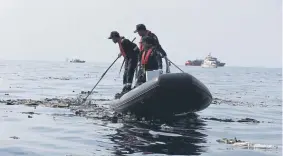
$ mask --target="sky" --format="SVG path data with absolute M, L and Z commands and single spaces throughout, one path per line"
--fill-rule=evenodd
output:
M 250 66 L 273 67 L 281 67 L 282 63 L 282 0 L 169 0 L 145 0 L 141 1 L 129 0 L 28 0 L 0 0 L 0 60 L 32 60 L 65 61 L 67 57 L 68 59 L 77 58 L 85 60 L 88 62 L 113 62 L 119 53 L 118 45 L 107 39 L 111 31 L 116 30 L 123 36 L 131 40 L 136 37 L 135 43 L 139 42 L 140 38 L 137 34 L 133 33 L 137 24 L 144 23 L 147 28 L 158 36 L 160 43 L 167 53 L 170 60 L 177 64 L 184 64 L 186 60 L 197 59 L 202 59 L 210 53 L 229 66 Z

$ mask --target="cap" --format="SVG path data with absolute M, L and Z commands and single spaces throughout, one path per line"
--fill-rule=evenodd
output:
M 143 43 L 152 44 L 153 46 L 154 42 L 154 38 L 153 38 L 149 36 L 144 36 L 143 38 L 142 36 L 142 41 Z
M 120 37 L 119 33 L 117 31 L 113 31 L 110 33 L 110 37 L 108 37 L 108 39 L 112 39 L 114 37 Z
M 139 31 L 140 30 L 146 30 L 146 26 L 143 24 L 140 24 L 136 25 L 136 30 L 133 32 L 135 33 Z

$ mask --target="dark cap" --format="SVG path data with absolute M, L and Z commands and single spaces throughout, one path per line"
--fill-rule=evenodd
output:
M 136 25 L 136 30 L 133 32 L 135 33 L 139 31 L 140 30 L 146 30 L 146 26 L 143 24 L 140 24 Z
M 110 37 L 108 37 L 108 39 L 112 39 L 114 37 L 120 37 L 119 33 L 117 31 L 113 31 L 110 33 Z
M 153 46 L 154 42 L 154 38 L 153 38 L 149 36 L 144 36 L 143 38 L 142 36 L 142 41 L 143 43 L 152 44 Z

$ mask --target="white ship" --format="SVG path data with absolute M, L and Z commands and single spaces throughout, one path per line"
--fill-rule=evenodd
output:
M 211 56 L 210 52 L 209 54 L 204 60 L 201 65 L 201 67 L 206 68 L 217 68 L 218 67 L 217 63 L 217 59 Z

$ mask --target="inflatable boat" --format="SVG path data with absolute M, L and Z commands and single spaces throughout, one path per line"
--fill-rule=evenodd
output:
M 195 112 L 203 110 L 209 106 L 212 101 L 212 96 L 210 92 L 206 86 L 201 82 L 193 76 L 187 73 L 178 73 L 156 74 L 158 72 L 151 71 L 151 73 L 147 73 L 147 81 L 144 83 L 128 92 L 118 99 L 111 101 L 110 106 L 114 111 L 125 114 L 125 113 L 129 113 L 144 117 L 151 116 L 156 116 L 161 117 L 186 113 Z

